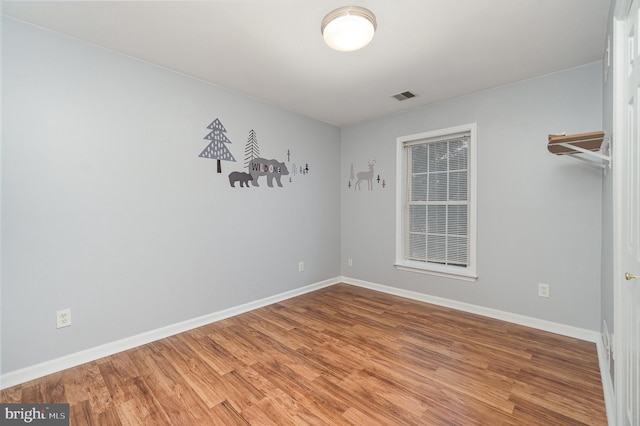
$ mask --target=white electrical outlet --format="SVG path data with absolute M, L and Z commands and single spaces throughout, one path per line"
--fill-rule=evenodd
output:
M 348 260 L 348 266 L 353 266 L 353 261 L 350 257 Z
M 66 309 L 57 311 L 56 310 L 57 328 L 61 328 L 70 326 L 71 324 L 71 310 L 69 309 Z
M 539 283 L 538 286 L 538 296 L 546 298 L 549 298 L 550 296 L 550 288 L 549 284 Z
M 304 270 L 304 263 L 303 261 L 299 261 L 298 266 L 298 268 L 299 272 L 303 272 Z

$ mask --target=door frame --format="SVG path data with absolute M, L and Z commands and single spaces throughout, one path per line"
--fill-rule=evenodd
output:
M 626 322 L 622 289 L 624 282 L 623 277 L 625 272 L 623 263 L 625 234 L 623 226 L 624 222 L 624 191 L 625 169 L 619 166 L 624 163 L 623 154 L 626 150 L 627 141 L 626 114 L 626 96 L 625 92 L 627 35 L 625 29 L 625 22 L 633 0 L 617 0 L 614 9 L 613 24 L 613 128 L 611 137 L 612 143 L 613 207 L 613 274 L 614 304 L 614 336 L 625 336 Z M 625 425 L 626 411 L 624 393 L 628 374 L 624 357 L 626 342 L 621 338 L 614 338 L 613 353 L 615 362 L 614 367 L 615 413 L 615 425 Z

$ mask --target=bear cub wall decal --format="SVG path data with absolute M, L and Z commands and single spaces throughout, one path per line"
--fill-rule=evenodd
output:
M 235 187 L 235 182 L 240 182 L 240 187 L 246 186 L 248 189 L 249 185 L 249 181 L 253 180 L 253 178 L 249 173 L 241 172 L 237 172 L 237 171 L 229 174 L 229 180 L 231 187 Z
M 254 158 L 249 164 L 249 169 L 252 180 L 252 185 L 258 187 L 258 178 L 261 176 L 267 176 L 267 184 L 269 187 L 273 187 L 273 179 L 275 178 L 278 186 L 282 188 L 281 176 L 290 174 L 285 164 L 274 159 L 269 160 L 261 158 Z

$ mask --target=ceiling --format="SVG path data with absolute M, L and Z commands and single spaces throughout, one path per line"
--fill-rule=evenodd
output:
M 603 59 L 609 0 L 324 0 L 214 0 L 210 1 L 84 1 L 2 2 L 3 14 L 225 87 L 290 111 L 341 127 L 377 118 L 427 104 L 594 62 Z M 378 28 L 371 44 L 356 52 L 337 52 L 325 45 L 320 33 L 320 25 L 324 16 L 333 9 L 352 4 L 368 8 L 377 16 Z M 400 102 L 390 96 L 403 91 L 412 91 L 417 97 Z

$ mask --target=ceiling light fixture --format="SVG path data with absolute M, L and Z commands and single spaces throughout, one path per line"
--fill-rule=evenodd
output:
M 335 50 L 347 52 L 357 50 L 367 45 L 372 39 L 377 26 L 375 15 L 367 9 L 356 6 L 348 6 L 336 9 L 327 14 L 322 22 L 321 28 L 321 32 L 326 43 Z

